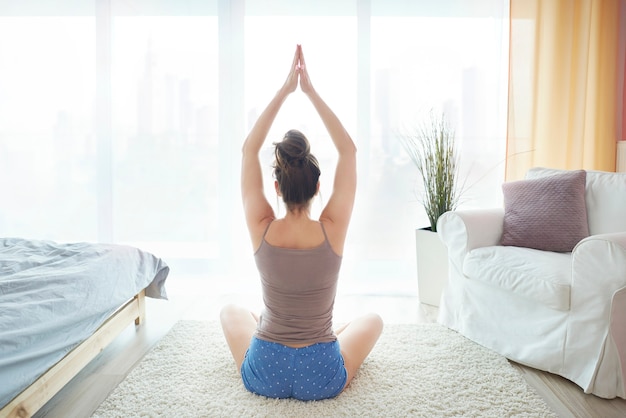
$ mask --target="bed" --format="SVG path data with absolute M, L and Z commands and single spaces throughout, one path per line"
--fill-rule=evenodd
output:
M 167 299 L 164 283 L 170 270 L 163 260 L 135 247 L 110 244 L 82 243 L 65 243 L 17 238 L 0 238 L 0 417 L 31 416 L 51 398 L 125 328 L 134 321 L 138 326 L 145 314 L 144 297 Z

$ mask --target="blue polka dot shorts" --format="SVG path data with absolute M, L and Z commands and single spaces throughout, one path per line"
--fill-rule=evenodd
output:
M 318 343 L 301 348 L 293 348 L 277 343 L 266 341 L 253 337 L 241 367 L 241 375 L 245 388 L 253 393 L 272 398 L 293 398 L 306 401 L 326 399 L 336 397 L 343 389 L 347 380 L 347 374 L 338 342 Z

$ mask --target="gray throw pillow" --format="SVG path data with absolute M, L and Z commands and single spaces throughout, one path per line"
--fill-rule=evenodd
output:
M 570 252 L 578 242 L 589 235 L 585 197 L 586 171 L 582 170 L 576 170 L 544 177 L 517 181 L 507 182 L 502 185 L 505 212 L 501 244 L 507 246 L 517 246 L 557 252 Z

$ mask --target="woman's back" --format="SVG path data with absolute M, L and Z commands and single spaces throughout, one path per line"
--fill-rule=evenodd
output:
M 253 233 L 253 246 L 257 250 L 263 240 L 276 247 L 298 249 L 304 249 L 317 247 L 326 240 L 328 240 L 333 250 L 337 255 L 341 256 L 345 235 L 337 236 L 335 229 L 335 225 L 329 222 L 325 222 L 322 230 L 322 222 L 313 220 L 303 216 L 302 219 L 295 219 L 288 215 L 285 218 L 270 220 L 264 225 L 260 225 Z
M 320 222 L 309 219 L 294 219 L 286 217 L 281 219 L 277 219 L 270 223 L 264 238 L 267 242 L 276 247 L 300 249 L 312 248 L 318 246 L 324 242 L 325 238 L 324 233 L 320 227 Z
M 322 236 L 322 242 L 311 241 L 305 248 L 278 246 L 264 238 L 255 254 L 255 260 L 260 274 L 265 308 L 260 317 L 256 335 L 265 340 L 290 345 L 294 344 L 303 345 L 320 342 L 330 342 L 336 339 L 333 329 L 332 317 L 338 277 L 342 259 L 334 252 L 325 236 L 325 232 L 322 223 L 316 223 L 317 230 Z M 269 224 L 267 236 L 280 224 L 280 220 Z

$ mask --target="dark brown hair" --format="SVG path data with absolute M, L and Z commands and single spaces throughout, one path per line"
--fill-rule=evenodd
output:
M 318 161 L 310 151 L 310 146 L 309 142 L 303 133 L 297 130 L 289 130 L 280 142 L 274 143 L 275 147 L 274 176 L 278 183 L 281 195 L 289 211 L 295 211 L 303 209 L 316 194 L 319 177 L 321 173 Z

